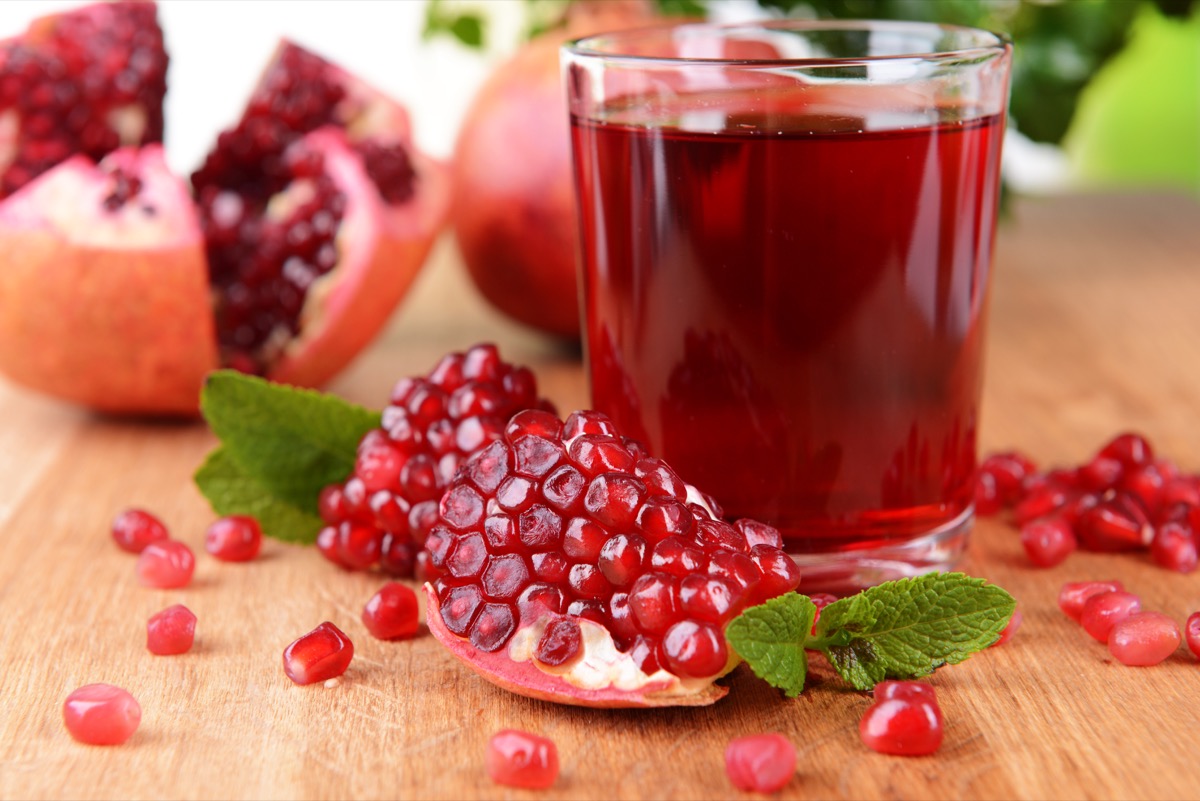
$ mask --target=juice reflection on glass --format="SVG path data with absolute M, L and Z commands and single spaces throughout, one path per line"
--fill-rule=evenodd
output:
M 587 351 L 593 404 L 671 463 L 685 479 L 717 497 L 729 517 L 755 517 L 781 528 L 790 551 L 805 565 L 805 586 L 849 587 L 951 565 L 963 549 L 971 522 L 984 332 L 996 212 L 1009 52 L 1003 40 L 984 32 L 907 23 L 794 24 L 762 28 L 696 26 L 584 39 L 565 51 L 581 229 Z

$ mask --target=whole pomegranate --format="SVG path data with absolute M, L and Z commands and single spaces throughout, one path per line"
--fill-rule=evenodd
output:
M 189 185 L 167 169 L 160 147 L 167 58 L 153 3 L 101 3 L 37 21 L 24 36 L 0 44 L 0 133 L 0 207 L 0 372 L 28 387 L 110 413 L 195 414 L 205 374 L 222 365 L 300 385 L 317 386 L 331 378 L 374 338 L 408 288 L 447 216 L 449 187 L 445 168 L 415 150 L 407 112 L 397 103 L 325 59 L 289 42 L 281 43 L 236 124 L 222 133 Z
M 564 25 L 534 38 L 495 70 L 476 95 L 463 121 L 454 154 L 452 223 L 464 262 L 478 289 L 496 308 L 520 322 L 568 339 L 579 339 L 580 329 L 576 275 L 577 228 L 565 90 L 560 79 L 559 48 L 566 40 L 593 33 L 648 24 L 656 20 L 648 2 L 621 0 L 601 3 L 575 2 L 569 7 Z

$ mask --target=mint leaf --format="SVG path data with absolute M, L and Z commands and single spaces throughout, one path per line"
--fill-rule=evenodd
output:
M 226 369 L 210 374 L 201 393 L 201 411 L 224 447 L 214 466 L 205 465 L 197 475 L 197 485 L 218 511 L 218 498 L 225 504 L 235 493 L 243 503 L 256 502 L 265 512 L 273 502 L 315 518 L 319 493 L 327 484 L 343 481 L 353 470 L 357 446 L 363 435 L 380 424 L 380 414 L 325 393 L 281 385 Z M 236 491 L 231 488 L 232 477 L 241 477 L 249 486 Z M 311 541 L 315 530 L 299 538 Z M 264 496 L 255 502 L 254 493 Z
M 195 482 L 218 515 L 250 515 L 257 519 L 265 535 L 284 541 L 311 544 L 323 524 L 321 518 L 310 511 L 289 504 L 266 491 L 254 478 L 246 474 L 232 458 L 227 448 L 219 447 L 211 452 L 194 476 Z
M 996 641 L 1015 609 L 1015 601 L 1006 590 L 961 573 L 935 573 L 888 582 L 830 604 L 822 610 L 815 638 L 808 645 L 824 652 L 839 675 L 857 689 L 867 690 L 886 678 L 910 679 L 925 676 L 942 665 L 955 664 Z
M 804 646 L 811 630 L 817 609 L 808 597 L 794 593 L 787 593 L 743 612 L 729 623 L 725 632 L 727 642 L 747 663 L 756 675 L 785 692 L 788 697 L 793 698 L 803 692 L 807 669 L 807 659 Z

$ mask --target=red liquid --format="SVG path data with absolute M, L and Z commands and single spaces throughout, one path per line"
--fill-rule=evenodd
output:
M 982 367 L 982 346 L 993 239 L 1002 120 L 988 119 L 887 131 L 838 130 L 835 119 L 802 120 L 779 133 L 698 133 L 572 120 L 583 237 L 587 337 L 593 404 L 671 463 L 685 479 L 717 497 L 730 518 L 752 516 L 780 527 L 792 548 L 809 553 L 875 547 L 929 533 L 962 517 L 970 509 Z

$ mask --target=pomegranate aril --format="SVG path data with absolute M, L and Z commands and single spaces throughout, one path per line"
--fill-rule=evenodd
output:
M 139 582 L 144 586 L 163 589 L 171 589 L 185 586 L 191 581 L 195 566 L 194 556 L 190 548 L 183 543 L 172 540 L 151 542 L 144 548 L 139 556 L 136 567 Z
M 1102 447 L 1098 455 L 1115 459 L 1127 470 L 1147 464 L 1154 460 L 1153 450 L 1148 441 L 1141 435 L 1134 432 L 1125 432 L 1116 436 Z
M 1084 603 L 1079 621 L 1087 633 L 1099 642 L 1107 642 L 1112 629 L 1116 624 L 1141 610 L 1141 602 L 1139 597 L 1128 592 L 1116 591 L 1100 593 L 1092 596 Z
M 1012 615 L 1008 623 L 992 646 L 993 647 L 1002 645 L 1011 640 L 1023 622 L 1023 613 L 1019 610 L 1015 610 Z
M 606 579 L 615 587 L 628 587 L 637 576 L 641 574 L 647 546 L 644 538 L 635 534 L 619 534 L 608 539 L 605 543 L 598 557 L 598 567 Z
M 63 717 L 67 730 L 76 741 L 92 745 L 119 745 L 127 741 L 134 733 L 140 724 L 142 712 L 139 703 L 128 691 L 110 684 L 96 683 L 82 686 L 70 693 L 63 704 Z
M 885 680 L 876 684 L 872 691 L 873 697 L 876 701 L 895 699 L 918 701 L 930 703 L 937 705 L 936 689 L 927 682 L 908 680 Z
M 445 625 L 452 632 L 460 636 L 466 635 L 483 602 L 482 594 L 479 587 L 470 584 L 449 589 L 442 598 L 439 610 Z
M 489 599 L 506 601 L 514 600 L 529 583 L 531 575 L 529 568 L 523 557 L 517 554 L 504 554 L 490 557 L 486 568 L 482 576 L 481 583 L 484 595 Z
M 679 597 L 682 612 L 692 618 L 718 624 L 728 621 L 740 607 L 741 595 L 730 587 L 729 583 L 718 578 L 694 574 L 682 577 L 679 587 Z
M 816 634 L 822 610 L 830 604 L 838 600 L 837 596 L 829 593 L 822 593 L 814 593 L 809 597 L 815 607 L 815 614 L 811 632 L 814 636 Z
M 262 531 L 257 519 L 247 516 L 235 515 L 219 518 L 208 527 L 205 537 L 205 549 L 211 555 L 223 561 L 234 562 L 243 562 L 252 560 L 259 555 L 262 544 Z
M 704 570 L 706 566 L 705 554 L 697 548 L 688 546 L 683 539 L 675 537 L 668 537 L 657 544 L 651 554 L 650 565 L 653 569 L 681 577 Z
M 1069 501 L 1068 491 L 1058 485 L 1048 484 L 1032 490 L 1017 503 L 1014 512 L 1014 519 L 1019 526 L 1042 517 L 1049 515 L 1062 507 Z
M 511 605 L 499 603 L 485 603 L 471 624 L 469 635 L 470 643 L 485 653 L 497 650 L 506 643 L 516 628 L 517 618 Z
M 521 593 L 517 601 L 520 620 L 522 624 L 528 623 L 551 614 L 558 614 L 564 611 L 566 603 L 562 590 L 555 586 L 544 583 L 533 583 L 526 587 Z
M 729 743 L 725 751 L 726 774 L 735 788 L 745 792 L 772 793 L 779 791 L 789 783 L 795 773 L 797 758 L 796 749 L 788 739 L 780 734 L 761 734 L 736 738 Z
M 861 718 L 859 726 L 860 738 L 868 748 L 881 753 L 904 756 L 919 756 L 932 754 L 937 751 L 943 741 L 944 729 L 941 711 L 937 703 L 913 696 L 887 698 L 874 703 Z
M 1132 666 L 1151 666 L 1164 661 L 1178 649 L 1181 639 L 1179 628 L 1173 619 L 1159 612 L 1143 611 L 1134 614 L 1117 623 L 1112 629 L 1107 640 L 1109 652 L 1122 664 Z
M 298 685 L 304 685 L 321 682 L 339 677 L 344 674 L 353 658 L 354 647 L 347 635 L 330 622 L 326 621 L 307 634 L 299 638 L 286 647 L 283 653 L 283 667 L 288 678 Z
M 147 624 L 147 647 L 150 652 L 157 655 L 175 655 L 189 652 L 193 646 L 197 617 L 183 604 L 175 604 L 151 616 Z
M 1139 502 L 1126 495 L 1119 493 L 1111 499 L 1103 501 L 1081 515 L 1075 527 L 1076 534 L 1081 545 L 1088 550 L 1110 552 L 1138 549 L 1149 545 L 1153 536 L 1153 530 Z
M 551 787 L 557 779 L 559 767 L 556 745 L 551 740 L 525 731 L 506 729 L 498 732 L 489 739 L 485 759 L 488 775 L 496 784 L 527 789 L 545 789 Z
M 1078 475 L 1081 486 L 1093 492 L 1102 492 L 1116 486 L 1121 479 L 1125 468 L 1120 461 L 1114 458 L 1106 456 L 1097 456 L 1079 468 Z
M 640 630 L 649 634 L 663 634 L 678 617 L 679 607 L 679 592 L 671 577 L 660 573 L 649 573 L 637 578 L 629 592 L 629 604 L 635 620 Z
M 112 536 L 117 545 L 123 550 L 133 553 L 141 553 L 151 542 L 160 542 L 169 539 L 169 532 L 163 523 L 151 513 L 141 509 L 128 509 L 119 514 L 114 520 L 112 526 Z
M 361 617 L 363 624 L 371 635 L 379 639 L 388 640 L 410 638 L 417 633 L 419 622 L 419 607 L 415 592 L 407 586 L 398 582 L 387 582 L 365 604 Z
M 795 561 L 787 554 L 778 548 L 765 545 L 756 545 L 751 550 L 750 556 L 762 575 L 754 589 L 750 603 L 754 605 L 763 601 L 794 590 L 799 586 L 801 579 L 801 572 Z
M 1082 613 L 1083 608 L 1088 599 L 1099 593 L 1125 591 L 1122 583 L 1118 580 L 1104 580 L 1100 581 L 1066 582 L 1060 590 L 1057 601 L 1059 607 L 1068 617 L 1078 622 Z
M 1055 566 L 1063 562 L 1077 547 L 1076 537 L 1070 525 L 1061 516 L 1050 516 L 1025 523 L 1020 530 L 1020 541 L 1031 563 L 1036 566 L 1046 568 Z
M 1152 559 L 1159 565 L 1175 572 L 1188 573 L 1196 569 L 1198 563 L 1197 540 L 1193 530 L 1187 525 L 1176 522 L 1168 522 L 1159 526 L 1155 533 L 1150 550 Z
M 616 531 L 628 530 L 634 526 L 638 510 L 646 496 L 645 485 L 635 477 L 618 473 L 603 473 L 592 480 L 587 489 L 583 506 L 597 523 Z
M 1194 656 L 1200 659 L 1200 611 L 1191 613 L 1185 622 L 1185 635 L 1187 646 Z
M 536 646 L 534 656 L 541 663 L 554 666 L 563 665 L 577 656 L 582 645 L 582 634 L 578 621 L 570 617 L 560 617 L 552 620 L 547 626 Z
M 677 676 L 699 678 L 715 676 L 722 672 L 728 663 L 729 654 L 723 635 L 719 629 L 712 625 L 684 619 L 668 628 L 662 637 L 662 650 L 668 671 Z

